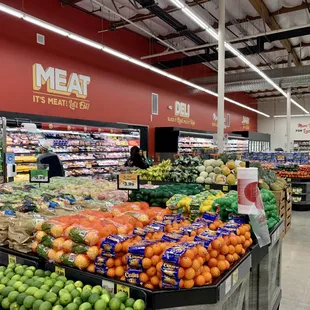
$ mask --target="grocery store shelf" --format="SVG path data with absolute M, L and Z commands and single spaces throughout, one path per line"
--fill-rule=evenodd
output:
M 127 157 L 121 157 L 117 158 L 113 157 L 110 157 L 106 158 L 99 158 L 83 159 L 61 159 L 62 162 L 73 161 L 97 161 L 101 160 L 99 161 L 106 160 L 120 160 L 129 158 Z

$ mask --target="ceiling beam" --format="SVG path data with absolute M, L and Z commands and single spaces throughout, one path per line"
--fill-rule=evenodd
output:
M 306 3 L 301 3 L 303 4 L 293 7 L 289 8 L 283 7 L 280 9 L 272 13 L 270 13 L 270 16 L 275 16 L 288 13 L 291 12 L 299 11 L 305 9 L 309 8 L 308 7 Z M 181 34 L 183 33 L 171 33 L 165 36 L 158 36 L 160 39 L 165 40 L 169 40 L 184 36 Z M 254 16 L 256 17 L 250 16 L 246 16 L 245 18 L 241 19 L 236 19 L 236 20 L 239 24 L 260 19 L 261 19 L 261 16 Z M 206 31 L 202 28 L 198 28 L 193 30 L 196 34 L 199 33 Z M 218 22 L 216 22 L 211 25 L 214 29 L 218 29 Z M 225 24 L 226 27 L 231 26 L 234 24 L 230 21 Z
M 70 5 L 74 5 L 82 1 L 83 0 L 60 0 L 60 1 L 64 6 L 68 5 L 68 6 Z
M 268 26 L 271 30 L 277 30 L 281 29 L 281 28 L 274 17 L 274 16 L 270 15 L 270 13 L 264 2 L 261 0 L 249 0 L 249 1 L 255 9 L 260 16 L 261 16 L 263 20 Z M 284 47 L 287 51 L 289 53 L 291 53 L 293 62 L 296 66 L 300 66 L 302 65 L 299 59 L 290 42 L 288 39 L 283 39 L 285 40 L 281 40 L 281 42 Z
M 250 69 L 246 66 L 239 66 L 234 68 L 233 67 L 225 69 L 225 72 L 235 71 L 242 70 L 246 70 L 248 71 L 252 69 Z M 283 60 L 278 62 L 273 64 L 273 65 L 277 66 L 278 65 L 287 65 L 287 60 Z M 255 66 L 259 67 L 268 67 L 268 65 L 264 64 L 259 64 Z M 303 58 L 303 61 L 310 61 L 310 57 L 309 56 L 305 58 Z
M 278 92 L 274 90 L 260 90 L 258 91 L 251 91 L 246 93 L 252 96 L 253 95 L 259 94 L 257 95 L 261 94 L 264 94 L 270 92 Z M 292 90 L 308 90 L 310 89 L 309 86 L 300 86 L 296 87 L 293 87 Z
M 136 22 L 144 21 L 145 20 L 156 17 L 156 15 L 151 13 L 147 13 L 149 14 L 138 14 L 130 18 L 130 21 L 135 23 Z M 116 28 L 116 29 L 125 27 L 127 25 L 131 25 L 127 22 L 125 21 L 118 21 L 113 23 L 113 24 Z M 196 0 L 196 2 L 189 2 L 185 3 L 189 6 L 192 7 L 199 4 L 203 4 L 210 1 L 211 0 Z M 172 13 L 178 11 L 180 11 L 180 9 L 174 6 L 169 6 L 164 9 L 164 11 L 167 13 Z
M 264 96 L 256 97 L 252 97 L 258 100 L 262 100 L 266 99 L 275 98 L 281 97 L 281 98 L 285 99 L 282 94 L 276 94 L 272 95 Z M 310 94 L 310 92 L 308 91 L 302 93 L 298 92 L 292 92 L 291 96 L 292 95 L 298 95 L 302 96 L 308 94 Z

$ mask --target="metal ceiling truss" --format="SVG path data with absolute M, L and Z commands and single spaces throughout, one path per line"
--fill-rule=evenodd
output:
M 269 51 L 264 49 L 264 43 L 268 42 L 272 42 L 280 40 L 286 40 L 290 38 L 305 36 L 310 34 L 310 24 L 308 27 L 304 27 L 301 29 L 296 29 L 285 31 L 280 32 L 282 33 L 275 33 L 259 37 L 255 40 L 257 45 L 238 49 L 241 54 L 246 55 L 252 55 Z M 202 54 L 191 56 L 165 61 L 158 62 L 152 64 L 155 66 L 162 69 L 169 69 L 181 66 L 186 66 L 208 61 L 216 61 L 218 56 L 217 53 L 208 54 L 204 53 L 206 54 Z M 225 56 L 226 59 L 236 57 L 235 55 L 228 51 L 226 51 Z
M 308 7 L 306 3 L 301 3 L 303 4 L 293 7 L 289 8 L 283 7 L 280 9 L 272 13 L 270 13 L 270 16 L 276 17 L 275 16 L 306 9 L 308 9 Z M 261 16 L 254 16 L 256 17 L 250 16 L 246 16 L 245 18 L 241 19 L 236 19 L 235 21 L 239 24 L 240 24 L 257 20 L 262 19 Z M 159 36 L 160 39 L 165 40 L 175 39 L 184 36 L 180 33 L 170 33 L 170 34 L 163 36 Z M 206 30 L 200 29 L 202 28 L 198 28 L 192 31 L 197 34 L 202 33 Z M 215 29 L 219 28 L 218 27 L 218 22 L 214 22 L 211 26 Z M 231 21 L 227 21 L 225 25 L 226 27 L 234 25 Z

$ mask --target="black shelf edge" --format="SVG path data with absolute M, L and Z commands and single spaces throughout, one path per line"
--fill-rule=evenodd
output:
M 199 184 L 204 186 L 206 190 L 211 189 L 217 190 L 221 190 L 227 192 L 231 190 L 237 190 L 237 185 L 229 185 L 223 184 L 225 185 L 219 184 L 210 184 L 192 183 L 186 183 L 182 182 L 178 183 L 174 182 L 154 181 L 141 180 L 138 182 L 142 185 L 145 184 L 160 185 L 179 184 L 194 184 L 199 185 Z

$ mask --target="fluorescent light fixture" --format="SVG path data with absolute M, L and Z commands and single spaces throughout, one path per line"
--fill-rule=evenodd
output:
M 117 51 L 113 49 L 106 46 L 104 46 L 103 49 L 103 51 L 115 56 L 124 60 L 129 60 L 130 57 L 127 55 Z
M 181 9 L 185 7 L 182 2 L 181 2 L 178 0 L 170 0 L 180 9 Z
M 200 17 L 185 3 L 178 0 L 169 0 L 179 8 L 190 18 L 197 24 L 211 35 L 218 41 L 218 35 L 214 28 L 213 28 L 207 23 L 200 19 Z M 225 49 L 226 48 L 246 64 L 257 73 L 271 85 L 285 97 L 287 98 L 287 93 L 280 87 L 275 83 L 264 73 L 258 67 L 253 64 L 243 55 L 228 42 L 224 42 Z M 294 100 L 290 101 L 306 113 L 310 113 Z
M 310 115 L 308 114 L 298 114 L 294 115 L 291 115 L 291 117 L 310 117 Z M 274 115 L 274 118 L 287 118 L 287 115 Z
M 293 99 L 290 100 L 298 107 L 306 113 L 308 114 L 309 112 L 303 107 Z
M 0 11 L 4 12 L 10 15 L 14 16 L 18 18 L 22 18 L 23 17 L 23 13 L 17 10 L 3 4 L 0 4 Z
M 129 57 L 128 60 L 130 62 L 137 65 L 138 66 L 148 69 L 150 69 L 151 66 L 148 64 L 144 62 L 131 57 Z
M 38 26 L 46 29 L 61 35 L 64 36 L 68 36 L 69 34 L 69 32 L 62 29 L 46 22 L 44 22 L 36 18 L 31 17 L 27 15 L 23 17 L 23 19 L 29 22 Z
M 0 11 L 19 17 L 22 17 L 24 20 L 43 28 L 47 29 L 59 34 L 67 37 L 73 40 L 105 52 L 139 66 L 178 82 L 199 90 L 209 94 L 216 97 L 218 96 L 218 94 L 208 89 L 190 82 L 186 80 L 150 65 L 127 55 L 111 48 L 98 43 L 76 34 L 70 32 L 62 28 L 55 26 L 44 21 L 7 6 L 0 3 Z M 226 97 L 224 97 L 225 100 L 244 108 L 267 117 L 271 117 L 266 114 L 245 105 Z M 181 9 L 185 9 L 185 6 L 178 0 L 170 0 Z M 198 23 L 203 22 L 198 17 L 194 20 Z M 213 28 L 209 31 L 213 31 L 215 34 L 215 31 Z
M 264 116 L 269 118 L 270 117 L 269 115 L 257 110 L 253 108 L 251 108 L 234 100 L 229 98 L 225 97 L 225 100 L 230 102 L 243 108 L 246 108 L 252 111 Z
M 86 45 L 93 47 L 100 50 L 101 49 L 102 51 L 103 47 L 104 46 L 91 40 L 85 38 L 81 36 L 70 33 L 69 36 L 69 38 L 79 42 Z

